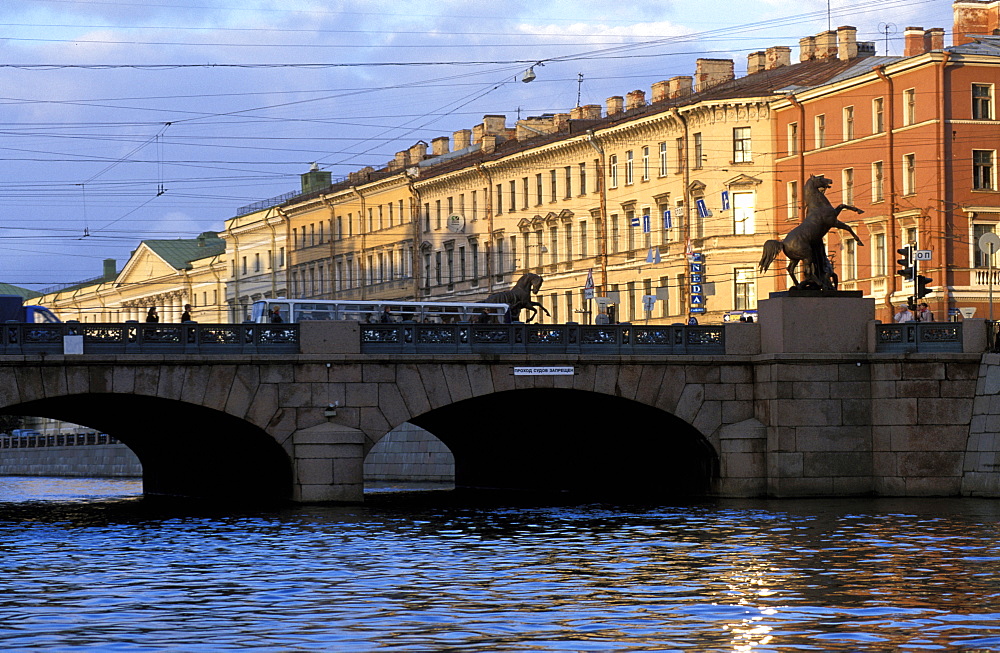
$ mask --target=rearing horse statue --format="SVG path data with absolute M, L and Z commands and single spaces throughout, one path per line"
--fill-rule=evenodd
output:
M 851 234 L 861 246 L 865 245 L 849 225 L 838 220 L 841 210 L 847 209 L 862 214 L 862 210 L 850 205 L 841 204 L 835 208 L 825 194 L 826 190 L 832 186 L 832 181 L 822 175 L 812 175 L 804 185 L 804 194 L 807 210 L 804 220 L 787 234 L 783 241 L 767 240 L 763 247 L 763 254 L 758 266 L 761 273 L 766 272 L 778 254 L 783 252 L 788 261 L 786 268 L 795 289 L 801 289 L 811 282 L 822 290 L 835 290 L 833 270 L 825 251 L 824 238 L 830 229 L 838 228 Z M 806 263 L 802 282 L 796 277 L 795 270 L 799 260 Z
M 530 314 L 526 321 L 530 322 L 537 314 L 539 309 L 549 316 L 549 312 L 539 303 L 531 300 L 531 293 L 538 293 L 542 285 L 542 277 L 533 273 L 525 273 L 512 288 L 494 293 L 485 298 L 482 302 L 491 303 L 505 303 L 509 305 L 510 316 L 513 321 L 517 321 L 521 310 L 528 310 Z

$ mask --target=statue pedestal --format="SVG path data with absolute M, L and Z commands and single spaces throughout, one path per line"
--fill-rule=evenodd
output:
M 874 320 L 875 299 L 861 297 L 859 292 L 806 290 L 781 293 L 772 293 L 769 299 L 758 302 L 758 316 L 761 332 L 761 353 L 863 353 L 868 351 L 869 323 Z

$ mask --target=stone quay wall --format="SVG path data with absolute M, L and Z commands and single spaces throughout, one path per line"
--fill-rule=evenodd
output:
M 113 444 L 6 449 L 0 450 L 0 476 L 104 477 L 142 477 L 142 467 L 137 457 L 125 444 Z

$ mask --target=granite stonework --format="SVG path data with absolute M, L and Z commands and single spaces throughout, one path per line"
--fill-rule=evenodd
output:
M 142 476 L 142 466 L 138 458 L 125 444 L 108 444 L 65 446 L 53 446 L 29 448 L 0 449 L 0 476 L 43 476 L 66 477 L 115 478 L 133 478 Z
M 414 449 L 408 462 L 436 481 L 456 462 L 434 442 L 408 442 L 407 426 L 432 411 L 448 411 L 510 391 L 530 400 L 541 390 L 577 392 L 581 408 L 610 400 L 640 403 L 659 410 L 665 424 L 683 424 L 683 435 L 710 446 L 718 464 L 711 490 L 717 496 L 1000 496 L 1000 356 L 981 353 L 875 354 L 870 342 L 874 321 L 861 319 L 869 300 L 837 297 L 828 305 L 813 303 L 825 298 L 782 298 L 778 311 L 763 310 L 761 322 L 726 325 L 726 354 L 701 356 L 554 355 L 480 354 L 360 354 L 356 346 L 357 324 L 332 322 L 303 329 L 303 355 L 208 356 L 106 355 L 0 357 L 0 411 L 30 403 L 33 414 L 72 412 L 77 422 L 94 426 L 146 451 L 144 482 L 159 483 L 169 474 L 184 474 L 185 462 L 214 455 L 200 469 L 229 465 L 224 448 L 210 446 L 221 432 L 240 424 L 239 448 L 248 469 L 268 469 L 266 457 L 280 456 L 289 470 L 290 498 L 305 502 L 362 501 L 366 458 L 370 471 L 387 462 L 379 457 L 394 438 Z M 196 424 L 210 416 L 223 416 L 221 431 L 193 429 L 185 450 L 156 468 L 157 443 L 129 441 L 115 417 L 129 400 L 140 401 L 163 426 Z M 775 343 L 798 350 L 804 341 L 792 328 L 808 313 L 808 323 L 836 324 L 835 315 L 851 314 L 852 333 L 816 348 L 822 352 L 774 351 Z M 677 428 L 632 428 L 624 414 L 621 442 L 639 455 L 654 437 L 677 437 Z M 513 376 L 514 365 L 573 366 L 569 376 Z M 383 467 L 379 474 L 387 480 L 403 470 Z M 797 310 L 794 301 L 805 301 L 810 306 Z M 861 302 L 852 308 L 840 305 L 845 301 Z

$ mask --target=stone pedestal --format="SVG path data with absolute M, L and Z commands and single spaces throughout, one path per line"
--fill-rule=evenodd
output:
M 341 502 L 362 502 L 364 497 L 363 467 L 365 435 L 360 430 L 333 423 L 324 423 L 305 429 L 298 430 L 293 433 L 294 461 L 294 478 L 293 500 L 304 503 Z
M 810 293 L 772 293 L 769 299 L 758 302 L 758 312 L 761 331 L 761 353 L 864 353 L 869 351 L 869 323 L 874 320 L 875 300 L 845 293 L 815 291 Z

